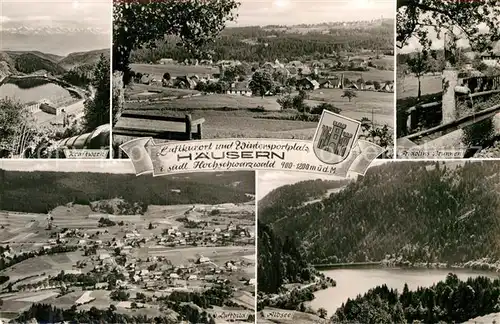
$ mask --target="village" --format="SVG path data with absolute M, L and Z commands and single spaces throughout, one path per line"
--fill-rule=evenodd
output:
M 182 62 L 177 62 L 170 58 L 164 58 L 151 64 L 164 65 L 166 72 L 161 76 L 150 73 L 134 72 L 135 81 L 144 84 L 154 84 L 172 88 L 198 90 L 208 93 L 214 92 L 236 95 L 250 96 L 259 94 L 253 92 L 251 83 L 256 81 L 252 79 L 254 72 L 270 73 L 273 79 L 274 87 L 266 91 L 264 95 L 271 96 L 283 93 L 301 90 L 336 89 L 334 88 L 388 92 L 394 92 L 394 80 L 363 80 L 362 73 L 378 68 L 372 57 L 365 58 L 333 55 L 331 58 L 309 62 L 293 61 L 286 63 L 281 63 L 277 58 L 275 62 L 255 63 L 246 63 L 236 60 L 223 60 L 216 62 L 209 60 L 187 59 Z M 168 65 L 202 67 L 215 71 L 213 73 L 178 75 L 173 76 L 168 71 Z M 384 55 L 377 54 L 376 60 L 380 60 Z M 147 67 L 142 66 L 138 69 L 146 71 Z M 345 74 L 352 77 L 350 80 Z
M 243 311 L 254 310 L 255 268 L 255 230 L 253 204 L 224 204 L 215 206 L 163 206 L 143 215 L 119 216 L 91 213 L 86 206 L 72 205 L 58 207 L 47 215 L 1 212 L 0 217 L 2 226 L 1 265 L 0 318 L 9 318 L 26 310 L 34 303 L 52 304 L 57 307 L 84 310 L 109 308 L 121 313 L 132 315 L 163 316 L 182 319 L 186 311 L 179 303 L 196 295 L 207 301 L 202 303 L 206 310 L 193 302 L 190 307 L 199 309 L 199 313 L 236 310 Z M 214 305 L 212 295 L 221 296 L 220 306 Z M 73 215 L 77 210 L 80 216 Z

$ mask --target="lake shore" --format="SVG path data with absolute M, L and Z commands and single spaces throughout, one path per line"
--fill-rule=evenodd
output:
M 329 317 L 335 313 L 338 308 L 349 299 L 353 299 L 361 295 L 378 286 L 386 285 L 390 288 L 402 291 L 405 284 L 409 286 L 410 290 L 415 290 L 421 287 L 429 287 L 438 282 L 446 279 L 447 274 L 451 272 L 455 273 L 460 279 L 465 280 L 472 277 L 482 276 L 486 276 L 490 278 L 496 278 L 500 275 L 495 271 L 481 270 L 462 267 L 446 267 L 446 264 L 438 263 L 427 266 L 427 264 L 416 264 L 416 266 L 399 266 L 394 263 L 387 263 L 376 266 L 372 264 L 368 265 L 360 266 L 350 268 L 344 266 L 320 271 L 325 275 L 334 279 L 337 283 L 336 287 L 319 290 L 314 293 L 314 299 L 307 303 L 307 307 L 316 312 L 321 308 L 326 309 Z
M 425 269 L 448 269 L 452 270 L 457 269 L 468 270 L 476 270 L 496 272 L 500 273 L 500 260 L 497 261 L 487 258 L 459 263 L 452 264 L 443 262 L 412 262 L 398 258 L 399 259 L 385 259 L 381 261 L 360 262 L 352 263 L 341 263 L 323 264 L 313 265 L 317 270 L 322 271 L 336 269 L 371 268 L 392 268 Z

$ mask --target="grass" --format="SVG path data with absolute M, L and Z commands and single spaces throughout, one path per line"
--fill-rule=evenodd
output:
M 418 93 L 418 79 L 411 75 L 398 80 L 397 87 L 397 100 L 410 97 L 417 97 Z M 426 75 L 421 78 L 421 91 L 422 95 L 426 95 L 435 93 L 442 92 L 442 82 L 441 75 L 435 75 L 437 76 L 430 75 Z
M 232 95 L 216 94 L 211 95 L 201 96 L 164 101 L 156 103 L 143 105 L 138 109 L 147 110 L 185 110 L 208 109 L 217 109 L 224 108 L 229 110 L 250 109 L 255 109 L 260 106 L 264 107 L 267 110 L 280 110 L 280 106 L 276 101 L 277 97 L 249 97 Z M 137 103 L 126 103 L 125 108 L 138 107 Z
M 390 128 L 394 123 L 394 94 L 392 93 L 377 92 L 373 91 L 356 91 L 357 97 L 350 102 L 346 98 L 342 98 L 343 90 L 339 89 L 318 89 L 309 94 L 309 99 L 308 103 L 313 107 L 321 102 L 326 102 L 334 105 L 342 110 L 341 114 L 347 117 L 359 120 L 364 117 L 372 120 L 372 111 L 375 124 L 382 125 L 387 124 Z
M 355 81 L 359 79 L 359 78 L 363 78 L 365 82 L 368 81 L 377 81 L 381 83 L 387 81 L 394 80 L 394 71 L 388 70 L 380 70 L 371 68 L 367 71 L 335 71 L 330 73 L 333 74 L 339 75 L 343 73 L 345 78 L 347 78 L 351 81 Z
M 178 65 L 180 64 L 167 64 L 163 65 L 159 64 L 130 64 L 130 68 L 135 72 L 139 72 L 143 74 L 147 73 L 157 78 L 161 79 L 164 73 L 168 72 L 173 77 L 181 76 L 189 74 L 210 74 L 219 73 L 219 69 L 206 66 Z
M 196 94 L 200 91 L 185 89 L 176 89 L 157 86 L 140 84 L 135 84 L 127 88 L 126 93 L 127 98 L 130 100 L 156 99 L 166 97 L 175 97 L 187 95 Z M 149 91 L 155 91 L 153 92 L 148 92 Z
M 267 138 L 312 139 L 317 126 L 315 122 L 292 121 L 286 120 L 259 119 L 254 117 L 264 116 L 262 113 L 255 113 L 245 110 L 224 111 L 216 110 L 194 110 L 189 112 L 193 119 L 204 118 L 205 122 L 203 125 L 203 139 L 224 138 Z M 130 112 L 141 112 L 145 110 L 153 114 L 157 114 L 182 117 L 187 111 L 171 111 L 146 108 L 128 109 Z M 161 127 L 161 122 L 152 122 L 152 128 Z M 116 140 L 122 140 L 120 136 L 116 136 Z
M 124 109 L 128 112 L 145 114 L 183 117 L 187 113 L 191 114 L 193 119 L 204 118 L 203 131 L 203 138 L 207 139 L 220 138 L 275 138 L 312 140 L 317 126 L 317 122 L 286 120 L 297 112 L 283 112 L 277 101 L 277 97 L 250 97 L 220 94 L 213 94 L 168 100 L 155 100 L 147 102 L 127 102 Z M 339 89 L 320 89 L 309 93 L 309 99 L 305 101 L 309 106 L 314 107 L 325 102 L 330 103 L 342 110 L 341 114 L 347 117 L 360 120 L 364 117 L 374 121 L 375 125 L 387 125 L 392 128 L 394 123 L 393 94 L 373 91 L 357 91 L 357 97 L 350 102 L 345 98 L 341 97 L 343 91 Z M 131 99 L 141 97 L 137 95 L 151 89 L 162 93 L 144 96 L 143 99 L 152 98 L 168 97 L 196 93 L 191 90 L 183 90 L 141 85 L 133 85 L 127 89 L 127 96 Z M 132 138 L 121 136 L 115 136 L 115 143 L 121 143 Z M 151 122 L 151 129 L 163 128 L 162 122 Z M 264 119 L 272 117 L 277 119 Z
M 195 261 L 200 255 L 207 257 L 212 261 L 220 266 L 224 265 L 224 262 L 240 258 L 244 255 L 254 252 L 255 246 L 221 246 L 219 247 L 197 247 L 175 248 L 162 247 L 149 250 L 149 255 L 163 256 L 170 260 L 173 265 L 180 265 Z

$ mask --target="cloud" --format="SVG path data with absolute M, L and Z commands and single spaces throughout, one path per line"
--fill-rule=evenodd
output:
M 71 0 L 29 1 L 18 0 L 12 1 L 2 2 L 2 15 L 6 16 L 10 19 L 7 21 L 12 27 L 27 26 L 42 27 L 46 26 L 51 27 L 55 25 L 59 27 L 67 27 L 69 21 L 74 25 L 77 24 L 81 28 L 93 28 L 97 27 L 111 30 L 112 5 L 112 1 L 96 0 L 89 1 L 81 0 L 75 1 Z

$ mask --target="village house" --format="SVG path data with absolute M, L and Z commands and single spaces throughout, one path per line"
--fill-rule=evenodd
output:
M 210 259 L 206 257 L 201 256 L 197 261 L 198 264 L 201 264 L 210 262 Z
M 318 81 L 320 89 L 321 88 L 325 88 L 330 89 L 335 87 L 331 80 L 327 79 L 322 79 Z
M 226 91 L 227 94 L 232 95 L 240 95 L 249 97 L 252 96 L 252 92 L 249 87 L 249 83 L 247 82 L 236 82 L 231 84 L 230 88 Z
M 481 56 L 482 61 L 487 65 L 493 67 L 499 66 L 500 64 L 500 41 L 497 41 L 493 46 L 491 50 L 483 52 Z
M 364 90 L 376 91 L 374 90 L 376 90 L 374 83 L 370 81 L 367 81 L 364 86 Z
M 316 90 L 320 88 L 320 85 L 317 81 L 310 78 L 304 78 L 297 81 L 297 90 Z
M 171 64 L 175 63 L 173 59 L 171 58 L 163 58 L 159 60 L 158 63 L 163 65 L 167 64 Z
M 392 81 L 386 81 L 384 85 L 382 86 L 381 91 L 386 92 L 394 92 L 394 82 Z
M 186 76 L 179 76 L 178 78 L 177 76 L 173 83 L 174 87 L 182 89 L 193 89 L 196 87 L 197 83 L 193 78 Z
M 366 68 L 368 64 L 367 63 L 364 59 L 358 58 L 354 58 L 349 60 L 349 64 L 350 68 Z

